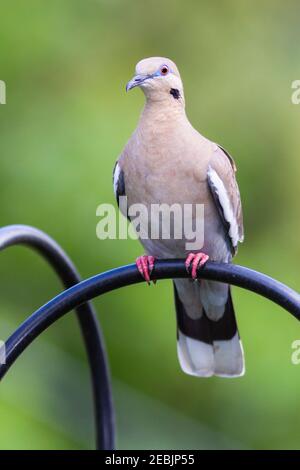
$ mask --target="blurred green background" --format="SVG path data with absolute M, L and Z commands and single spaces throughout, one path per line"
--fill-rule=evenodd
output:
M 258 2 L 217 1 L 57 0 L 0 0 L 0 78 L 7 84 L 7 104 L 0 107 L 0 225 L 22 223 L 37 226 L 53 236 L 68 252 L 84 277 L 133 261 L 143 251 L 136 241 L 99 241 L 96 237 L 96 208 L 101 202 L 114 203 L 111 176 L 114 163 L 136 124 L 143 102 L 143 95 L 137 90 L 126 96 L 125 84 L 132 75 L 137 61 L 144 57 L 158 55 L 170 57 L 177 63 L 184 80 L 188 114 L 194 126 L 206 136 L 220 143 L 235 157 L 243 202 L 246 237 L 235 262 L 265 272 L 299 290 L 300 252 L 299 237 L 300 107 L 291 103 L 291 82 L 300 78 L 299 57 L 299 2 L 262 1 Z M 299 407 L 300 367 L 291 363 L 291 342 L 300 338 L 300 327 L 295 319 L 265 299 L 235 288 L 234 299 L 246 356 L 246 376 L 239 379 L 198 379 L 184 375 L 179 368 L 176 353 L 175 322 L 171 281 L 161 281 L 154 287 L 134 286 L 105 295 L 95 302 L 106 341 L 113 379 L 114 402 L 117 407 L 118 448 L 300 448 Z M 0 387 L 0 448 L 92 448 L 94 444 L 90 387 L 85 353 L 74 315 L 70 314 L 53 326 L 26 351 L 11 370 Z M 0 338 L 5 339 L 25 317 L 62 289 L 57 278 L 37 255 L 24 248 L 12 248 L 0 254 Z

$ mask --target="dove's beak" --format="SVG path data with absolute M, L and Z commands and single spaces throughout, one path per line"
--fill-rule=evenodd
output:
M 127 83 L 126 88 L 126 92 L 127 92 L 133 88 L 139 86 L 144 82 L 150 78 L 152 78 L 152 76 L 148 75 L 136 75 Z

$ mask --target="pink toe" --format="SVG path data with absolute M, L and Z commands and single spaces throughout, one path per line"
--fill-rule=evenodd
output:
M 136 265 L 141 275 L 144 277 L 143 269 L 142 266 L 141 257 L 138 257 L 136 260 Z
M 203 255 L 200 261 L 199 265 L 200 267 L 204 266 L 207 261 L 208 261 L 209 257 L 208 255 L 204 254 Z
M 146 256 L 143 256 L 141 261 L 142 263 L 143 275 L 146 281 L 149 282 L 150 282 L 150 279 L 148 265 L 148 261 Z
M 196 257 L 192 264 L 192 270 L 191 275 L 194 280 L 197 278 L 197 275 L 198 261 Z
M 195 257 L 195 254 L 194 253 L 190 253 L 187 257 L 185 262 L 185 266 L 188 273 L 190 268 L 191 263 Z
M 153 256 L 148 256 L 149 269 L 150 273 L 151 274 L 153 270 L 155 262 L 155 257 Z

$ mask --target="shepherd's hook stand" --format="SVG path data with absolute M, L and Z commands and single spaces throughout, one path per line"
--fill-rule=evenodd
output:
M 0 378 L 3 378 L 6 373 L 25 349 L 44 331 L 57 320 L 73 309 L 77 311 L 88 355 L 92 377 L 94 394 L 97 436 L 97 449 L 114 449 L 114 419 L 109 376 L 106 356 L 99 327 L 91 305 L 87 302 L 98 296 L 119 288 L 142 282 L 144 282 L 135 264 L 121 267 L 99 274 L 80 282 L 75 268 L 62 250 L 52 239 L 42 232 L 31 227 L 23 226 L 11 226 L 0 229 L 0 249 L 15 244 L 26 244 L 36 249 L 47 259 L 61 278 L 67 289 L 40 308 L 24 321 L 5 343 L 6 349 L 6 363 L 0 366 Z M 266 275 L 245 267 L 231 264 L 212 262 L 208 261 L 205 266 L 198 271 L 198 277 L 202 279 L 217 281 L 241 287 L 261 295 L 276 303 L 300 320 L 300 295 L 285 285 Z M 157 280 L 164 279 L 185 278 L 189 276 L 185 267 L 185 260 L 157 260 L 152 273 L 152 278 Z

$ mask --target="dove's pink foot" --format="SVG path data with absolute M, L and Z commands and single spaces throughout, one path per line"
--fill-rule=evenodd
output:
M 209 258 L 209 256 L 204 253 L 200 252 L 198 253 L 190 253 L 187 257 L 185 263 L 186 268 L 187 272 L 191 274 L 192 279 L 196 280 L 197 278 L 197 269 L 205 265 Z
M 136 260 L 136 265 L 139 271 L 142 276 L 147 282 L 149 285 L 151 280 L 150 277 L 154 266 L 155 260 L 155 256 L 150 256 L 145 255 L 138 257 Z

